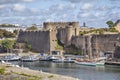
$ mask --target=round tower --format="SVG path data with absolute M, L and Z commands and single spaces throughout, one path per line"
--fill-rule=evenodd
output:
M 75 27 L 79 27 L 79 22 L 72 22 L 72 26 Z
M 44 29 L 47 30 L 51 29 L 51 25 L 50 22 L 44 22 L 43 25 Z
M 75 32 L 75 36 L 78 36 L 79 34 L 79 27 L 75 27 L 74 32 Z
M 67 31 L 66 39 L 67 45 L 70 45 L 71 43 L 71 39 L 73 35 L 73 27 L 71 26 L 69 26 L 65 29 L 67 30 L 66 33 Z

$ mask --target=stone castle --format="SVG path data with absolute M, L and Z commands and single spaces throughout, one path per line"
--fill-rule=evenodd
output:
M 45 22 L 43 25 L 43 30 L 39 31 L 20 31 L 19 36 L 17 41 L 21 43 L 23 43 L 27 41 L 30 45 L 32 45 L 33 50 L 37 51 L 38 52 L 42 52 L 44 51 L 45 53 L 49 53 L 49 52 L 57 50 L 56 49 L 56 40 L 60 39 L 58 40 L 62 42 L 61 43 L 65 45 L 65 46 L 71 44 L 71 38 L 74 36 L 78 36 L 79 34 L 79 23 L 77 22 Z
M 56 47 L 57 47 L 56 42 L 58 39 L 63 46 L 63 50 L 67 53 L 68 53 L 73 50 L 67 48 L 68 46 L 73 45 L 79 50 L 83 51 L 86 54 L 91 58 L 91 56 L 95 57 L 98 52 L 108 52 L 108 51 L 112 52 L 114 51 L 116 46 L 120 44 L 120 35 L 119 33 L 115 34 L 108 34 L 94 35 L 96 34 L 90 35 L 82 35 L 84 36 L 79 35 L 80 27 L 79 22 L 44 22 L 43 25 L 43 30 L 39 31 L 20 31 L 17 42 L 23 43 L 27 41 L 32 47 L 33 51 L 41 52 L 50 53 L 53 51 L 56 51 Z

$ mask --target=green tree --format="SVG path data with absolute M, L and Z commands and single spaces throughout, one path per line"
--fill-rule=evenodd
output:
M 11 48 L 12 49 L 15 42 L 16 41 L 10 40 L 6 40 L 8 39 L 2 41 L 2 46 L 4 49 L 5 50 L 8 52 Z
M 2 31 L 0 31 L 0 38 L 3 38 L 4 36 Z
M 37 30 L 39 29 L 35 26 L 33 26 L 26 29 L 27 30 Z
M 32 47 L 30 44 L 26 43 L 25 45 L 25 49 L 28 51 L 30 51 Z
M 4 33 L 4 37 L 8 38 L 15 37 L 16 37 L 16 34 L 14 33 L 10 33 L 12 32 L 5 31 Z
M 113 21 L 110 20 L 105 23 L 109 26 L 109 28 L 115 27 L 114 26 L 114 25 Z
M 62 50 L 63 48 L 62 42 L 61 44 L 59 40 L 56 40 L 56 50 Z
M 20 30 L 14 30 L 14 33 L 17 35 L 19 31 Z

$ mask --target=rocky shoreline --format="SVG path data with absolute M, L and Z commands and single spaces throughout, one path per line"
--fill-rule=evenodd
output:
M 16 66 L 17 65 L 4 64 L 0 64 L 0 80 L 78 80 L 78 79 L 66 76 L 54 74 L 44 72 L 40 71 L 32 70 L 28 68 Z

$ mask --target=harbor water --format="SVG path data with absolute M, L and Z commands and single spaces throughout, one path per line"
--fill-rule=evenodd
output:
M 120 80 L 120 66 L 113 66 L 109 65 L 97 67 L 91 66 L 86 66 L 80 65 L 73 63 L 58 63 L 43 61 L 27 62 L 14 61 L 14 62 L 11 63 L 21 66 L 26 67 L 27 67 L 34 70 L 37 70 L 50 73 L 58 74 L 62 75 L 69 76 L 77 78 L 81 80 Z

